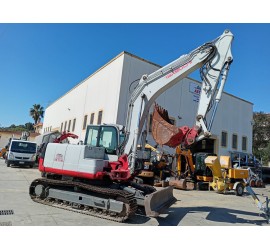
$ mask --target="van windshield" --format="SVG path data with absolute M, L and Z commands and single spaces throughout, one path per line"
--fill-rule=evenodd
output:
M 11 145 L 11 150 L 12 152 L 25 153 L 32 153 L 32 154 L 36 153 L 36 143 L 26 142 L 13 141 Z

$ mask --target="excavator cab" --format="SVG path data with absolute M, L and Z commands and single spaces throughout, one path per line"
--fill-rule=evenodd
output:
M 104 147 L 105 149 L 105 153 L 109 155 L 117 155 L 117 148 L 119 144 L 119 130 L 116 126 L 106 125 L 89 125 L 87 128 L 85 140 L 84 144 L 90 146 L 100 147 Z
M 118 156 L 118 148 L 122 143 L 124 139 L 124 134 L 121 127 L 117 125 L 88 125 L 87 128 L 84 145 L 96 147 L 101 147 L 105 149 L 105 153 L 110 160 L 116 160 Z M 150 162 L 151 154 L 151 149 L 146 147 L 143 150 L 141 146 L 137 146 L 137 150 L 136 165 L 136 169 L 139 170 L 144 168 L 144 162 Z
M 193 161 L 195 164 L 195 166 L 194 177 L 195 175 L 197 180 L 208 181 L 212 181 L 213 177 L 212 179 L 213 175 L 212 172 L 210 168 L 206 166 L 205 161 L 206 157 L 211 156 L 215 156 L 217 155 L 212 153 L 198 152 L 193 155 Z

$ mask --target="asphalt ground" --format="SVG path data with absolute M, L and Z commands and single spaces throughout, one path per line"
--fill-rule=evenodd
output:
M 251 197 L 246 191 L 242 197 L 235 196 L 233 193 L 227 194 L 219 194 L 212 191 L 187 191 L 174 189 L 174 195 L 177 200 L 166 213 L 157 218 L 149 218 L 139 214 L 134 216 L 124 223 L 120 223 L 81 214 L 36 203 L 31 200 L 28 192 L 30 183 L 36 178 L 40 178 L 40 173 L 37 168 L 19 167 L 7 167 L 3 159 L 0 159 L 0 225 L 3 226 L 119 226 L 123 227 L 128 226 L 270 226 L 266 222 L 265 218 L 259 214 L 259 210 Z M 264 201 L 262 194 L 266 195 L 270 198 L 270 185 L 267 184 L 265 188 L 253 188 L 260 199 Z

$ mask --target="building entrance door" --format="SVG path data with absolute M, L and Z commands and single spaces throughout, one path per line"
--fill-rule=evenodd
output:
M 193 148 L 192 147 L 192 152 L 194 153 L 199 152 L 214 153 L 215 143 L 215 139 L 204 139 L 195 144 Z

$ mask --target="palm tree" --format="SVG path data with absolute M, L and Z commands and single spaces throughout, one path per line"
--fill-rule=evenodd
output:
M 39 121 L 40 123 L 40 119 L 43 118 L 44 112 L 44 108 L 39 104 L 34 104 L 32 108 L 30 108 L 30 115 L 33 119 L 36 125 Z

